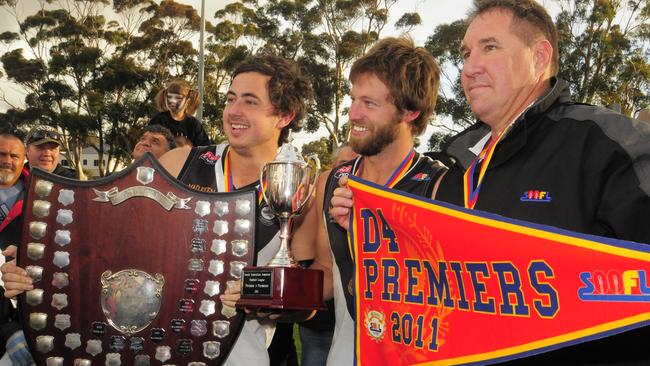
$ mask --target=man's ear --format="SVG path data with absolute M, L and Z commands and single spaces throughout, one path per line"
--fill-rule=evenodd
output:
M 410 124 L 413 120 L 417 119 L 420 114 L 420 111 L 415 111 L 405 110 L 402 117 L 402 122 L 407 122 L 405 123 Z
M 553 48 L 549 41 L 545 39 L 543 39 L 536 42 L 533 46 L 533 54 L 535 66 L 535 74 L 538 76 L 542 75 L 547 72 L 550 68 L 552 62 L 553 54 Z
M 295 111 L 294 113 L 293 111 L 289 113 L 284 115 L 281 115 L 280 118 L 276 124 L 277 129 L 281 129 L 285 127 L 291 123 L 295 117 Z

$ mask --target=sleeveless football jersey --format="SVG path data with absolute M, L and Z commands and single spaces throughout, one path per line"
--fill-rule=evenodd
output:
M 229 148 L 227 144 L 193 147 L 178 177 L 183 183 L 196 190 L 204 192 L 223 192 L 227 191 L 224 178 L 224 158 Z M 268 365 L 270 361 L 268 356 L 267 347 L 272 338 L 275 327 L 273 321 L 248 318 L 225 364 L 234 366 L 245 365 Z M 279 223 L 266 204 L 262 199 L 262 204 L 256 205 L 256 219 L 255 248 L 257 255 L 256 265 L 262 266 L 269 262 L 279 248 Z M 237 188 L 235 190 L 259 190 L 259 182 L 255 182 L 246 186 Z

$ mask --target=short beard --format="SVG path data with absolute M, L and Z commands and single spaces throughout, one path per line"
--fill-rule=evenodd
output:
M 14 173 L 0 173 L 0 184 L 6 184 L 14 180 L 16 176 L 16 174 Z
M 349 143 L 351 148 L 357 153 L 364 156 L 373 156 L 383 151 L 385 147 L 395 141 L 399 133 L 399 120 L 401 119 L 401 115 L 396 115 L 388 126 L 385 127 L 378 130 L 376 136 L 371 136 L 371 140 L 364 144 L 361 140 L 357 140 L 351 139 Z

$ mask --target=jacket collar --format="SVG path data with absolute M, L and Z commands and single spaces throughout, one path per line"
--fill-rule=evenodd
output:
M 541 97 L 520 115 L 514 123 L 508 135 L 504 136 L 502 141 L 509 141 L 506 148 L 500 143 L 498 147 L 501 150 L 499 159 L 492 162 L 491 167 L 498 166 L 501 162 L 505 161 L 525 146 L 527 139 L 527 135 L 531 126 L 537 118 L 548 110 L 557 102 L 566 102 L 570 100 L 569 89 L 569 85 L 566 81 L 554 77 L 550 79 L 551 84 L 551 88 Z M 477 156 L 468 149 L 478 143 L 480 139 L 490 132 L 490 127 L 482 121 L 479 121 L 451 139 L 443 149 L 448 154 L 454 157 L 463 168 L 467 169 Z

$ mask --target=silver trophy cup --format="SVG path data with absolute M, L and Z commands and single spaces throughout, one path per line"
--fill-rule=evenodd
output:
M 241 297 L 237 303 L 237 307 L 294 310 L 326 309 L 323 299 L 323 272 L 319 270 L 300 268 L 293 257 L 290 249 L 291 225 L 292 219 L 300 214 L 313 194 L 320 163 L 317 157 L 311 156 L 305 161 L 294 146 L 289 143 L 283 145 L 275 159 L 264 165 L 260 174 L 260 180 L 265 201 L 278 219 L 280 224 L 280 246 L 276 254 L 265 267 L 248 267 L 243 269 Z
M 261 172 L 260 179 L 264 198 L 269 207 L 278 218 L 280 223 L 280 247 L 278 251 L 267 265 L 271 267 L 298 267 L 292 255 L 289 243 L 291 235 L 290 231 L 292 219 L 300 214 L 311 196 L 313 192 L 320 167 L 320 160 L 314 155 L 309 155 L 306 162 L 294 146 L 289 143 L 283 145 L 275 160 L 264 165 Z M 309 162 L 314 162 L 315 172 Z

